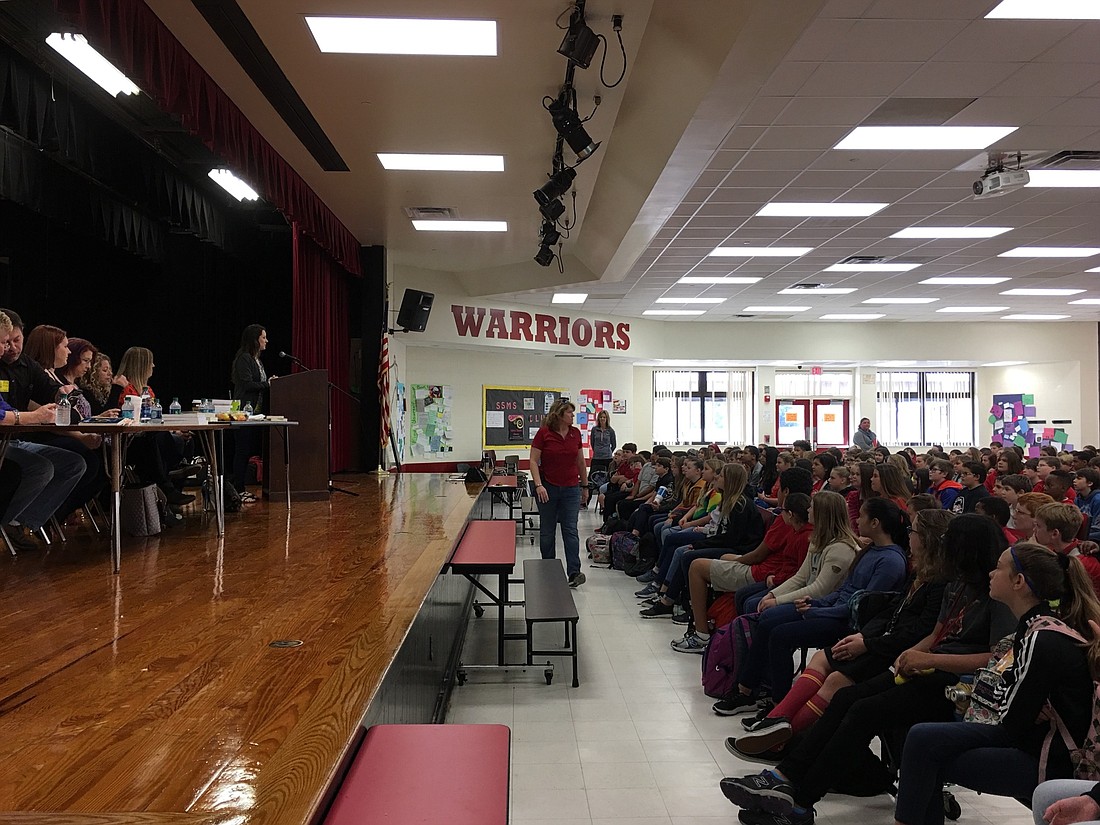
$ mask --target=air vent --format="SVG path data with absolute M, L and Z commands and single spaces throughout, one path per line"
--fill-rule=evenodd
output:
M 944 124 L 974 103 L 975 98 L 890 98 L 882 104 L 863 121 L 861 125 L 868 126 L 938 126 Z
M 800 283 L 789 287 L 786 289 L 793 290 L 803 290 L 810 291 L 831 286 L 831 284 L 821 283 Z
M 404 212 L 410 219 L 417 220 L 452 220 L 458 218 L 458 213 L 456 209 L 448 207 L 405 207 Z
M 841 261 L 840 264 L 872 264 L 885 262 L 886 258 L 883 256 L 871 256 L 853 255 Z
M 585 356 L 577 354 L 555 354 L 554 356 L 555 358 L 574 359 L 581 359 L 585 357 Z
M 1100 169 L 1100 151 L 1088 151 L 1068 150 L 1059 152 L 1036 164 L 1033 168 L 1042 169 L 1075 170 L 1095 170 Z
M 742 319 L 749 319 L 757 317 L 757 316 L 750 314 L 736 314 L 732 317 Z

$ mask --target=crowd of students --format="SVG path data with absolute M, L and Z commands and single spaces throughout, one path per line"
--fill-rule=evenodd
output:
M 952 781 L 979 791 L 1016 798 L 1027 804 L 1043 780 L 1100 779 L 1100 701 L 1094 706 L 1100 667 L 1100 457 L 1093 446 L 1069 453 L 1043 447 L 1041 457 L 1025 460 L 1019 448 L 998 444 L 965 450 L 814 449 L 797 441 L 788 452 L 765 446 L 674 452 L 658 445 L 649 454 L 628 443 L 614 453 L 599 499 L 605 521 L 600 531 L 635 548 L 640 616 L 682 624 L 686 630 L 669 644 L 677 653 L 704 654 L 732 676 L 713 709 L 721 716 L 741 715 L 742 734 L 726 739 L 732 754 L 770 766 L 761 773 L 723 779 L 721 789 L 747 823 L 811 825 L 816 802 L 831 792 L 871 795 L 897 788 L 896 822 L 911 825 L 944 822 L 943 784 Z M 1100 786 L 1054 782 L 1036 791 L 1035 822 L 1077 822 L 1072 812 L 1098 809 Z M 794 665 L 797 651 L 816 650 L 798 673 Z

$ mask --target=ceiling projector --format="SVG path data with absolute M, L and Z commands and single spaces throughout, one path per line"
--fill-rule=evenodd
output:
M 978 180 L 973 183 L 972 190 L 975 198 L 996 197 L 1004 194 L 1008 191 L 1017 189 L 1026 186 L 1030 181 L 1030 174 L 1025 170 L 1019 170 L 1011 171 L 998 170 L 994 171 L 988 171 Z

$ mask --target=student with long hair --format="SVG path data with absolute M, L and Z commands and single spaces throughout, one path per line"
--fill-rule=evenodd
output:
M 912 493 L 908 482 L 904 474 L 896 465 L 889 463 L 883 463 L 875 466 L 872 476 L 871 487 L 874 495 L 888 498 L 898 504 L 904 511 L 908 500 Z
M 947 780 L 981 792 L 1028 799 L 1040 781 L 1049 777 L 1072 776 L 1070 749 L 1059 731 L 1064 731 L 1077 747 L 1083 742 L 1091 727 L 1095 676 L 1100 673 L 1099 604 L 1088 576 L 1076 558 L 1058 554 L 1036 543 L 1019 543 L 1004 551 L 990 575 L 990 596 L 1009 608 L 1018 622 L 1011 649 L 992 669 L 1004 671 L 982 703 L 996 721 L 993 725 L 970 722 L 917 725 L 910 730 L 903 750 L 895 816 L 898 825 L 943 823 L 942 786 Z
M 872 488 L 871 484 L 876 465 L 867 461 L 862 461 L 856 465 L 858 477 L 853 473 L 852 482 L 855 488 L 847 496 L 847 506 L 849 515 L 850 525 L 855 532 L 858 528 L 859 515 L 862 505 L 876 494 Z

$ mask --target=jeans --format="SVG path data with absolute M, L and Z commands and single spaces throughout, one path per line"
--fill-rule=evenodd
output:
M 658 582 L 663 583 L 667 582 L 673 570 L 672 564 L 674 554 L 677 549 L 705 539 L 706 535 L 691 528 L 686 529 L 674 526 L 663 529 L 657 535 L 660 548 L 658 558 Z
M 539 502 L 540 530 L 540 552 L 543 559 L 556 558 L 555 539 L 557 527 L 560 523 L 563 541 L 567 575 L 571 578 L 581 570 L 577 521 L 580 507 L 581 491 L 578 486 L 560 487 L 543 481 L 548 498 L 547 502 Z
M 1047 821 L 1043 818 L 1043 814 L 1049 806 L 1060 800 L 1078 796 L 1092 790 L 1096 783 L 1088 780 L 1059 779 L 1045 781 L 1037 787 L 1032 798 L 1032 808 L 1035 825 L 1048 825 Z M 1080 825 L 1100 825 L 1100 820 L 1090 820 Z
M 5 523 L 19 522 L 31 530 L 36 530 L 43 526 L 65 500 L 84 474 L 86 467 L 84 460 L 77 454 L 63 449 L 33 442 L 18 441 L 10 444 L 4 457 L 20 467 L 23 474 L 21 485 L 9 504 L 3 519 Z
M 753 629 L 751 647 L 738 676 L 740 684 L 753 689 L 758 688 L 766 675 L 771 686 L 773 698 L 778 701 L 785 697 L 793 681 L 793 652 L 801 647 L 824 647 L 836 642 L 848 628 L 846 619 L 822 618 L 805 618 L 791 602 L 772 607 L 760 615 Z
M 718 547 L 699 548 L 692 546 L 680 546 L 673 551 L 668 571 L 664 581 L 668 585 L 667 597 L 678 603 L 682 596 L 686 596 L 685 590 L 688 580 L 688 572 L 694 560 L 699 558 L 716 559 L 727 552 L 730 548 Z
M 759 604 L 772 588 L 764 582 L 758 582 L 738 589 L 734 594 L 737 615 L 746 615 L 757 612 Z
M 902 756 L 895 817 L 898 821 L 910 825 L 942 825 L 944 818 L 942 787 L 947 780 L 971 789 L 996 795 L 1030 799 L 1038 780 L 1038 759 L 1012 746 L 1011 736 L 999 725 L 956 722 L 917 724 L 908 731 Z

